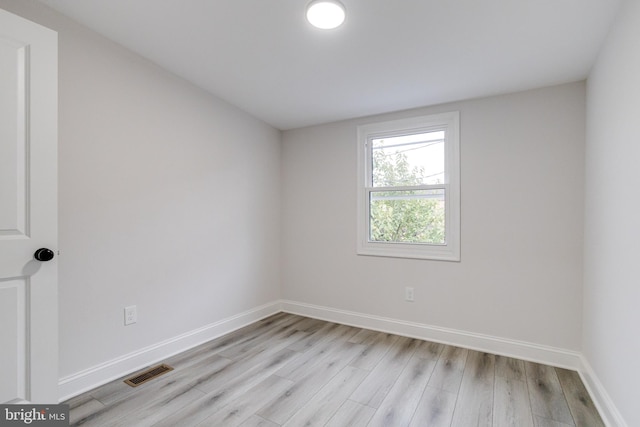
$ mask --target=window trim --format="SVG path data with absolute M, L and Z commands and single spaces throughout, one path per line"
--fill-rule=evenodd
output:
M 450 112 L 361 125 L 357 129 L 357 186 L 357 254 L 375 256 L 454 261 L 460 261 L 460 148 L 459 111 Z M 445 184 L 432 185 L 428 187 L 445 189 L 445 245 L 384 242 L 370 242 L 370 207 L 369 198 L 372 190 L 378 191 L 382 187 L 371 187 L 369 182 L 372 174 L 371 149 L 371 139 L 394 136 L 414 133 L 445 129 Z

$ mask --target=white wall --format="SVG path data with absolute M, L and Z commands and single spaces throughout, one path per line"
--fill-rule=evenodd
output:
M 60 277 L 60 375 L 64 377 L 280 298 L 279 246 L 280 132 L 176 77 L 140 57 L 31 0 L 0 0 L 0 7 L 59 31 L 59 121 Z M 123 327 L 123 307 L 136 304 L 138 308 L 138 324 Z
M 597 376 L 629 426 L 640 426 L 640 412 L 638 408 L 638 385 L 640 381 L 640 341 L 638 337 L 640 318 L 638 303 L 640 299 L 640 173 L 640 48 L 640 2 L 629 0 L 624 3 L 588 80 L 587 93 L 587 120 L 585 224 L 584 353 Z
M 454 329 L 573 350 L 581 348 L 583 200 L 585 105 L 583 82 L 536 90 L 283 132 L 283 296 L 287 300 Z M 460 263 L 356 256 L 356 126 L 363 123 L 459 109 L 461 116 L 462 250 Z M 404 302 L 404 286 L 415 287 L 415 303 Z

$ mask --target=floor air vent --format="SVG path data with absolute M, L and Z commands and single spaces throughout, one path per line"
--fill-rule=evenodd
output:
M 143 372 L 139 374 L 124 381 L 127 384 L 133 387 L 136 387 L 144 383 L 173 370 L 174 368 L 165 364 L 163 364 L 150 368 Z

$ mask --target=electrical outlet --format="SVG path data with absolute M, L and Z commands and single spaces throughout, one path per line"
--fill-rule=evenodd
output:
M 125 319 L 124 323 L 126 327 L 128 325 L 135 324 L 137 321 L 137 306 L 134 305 L 132 306 L 125 307 L 124 312 Z
M 414 288 L 412 287 L 406 287 L 405 290 L 405 300 L 409 302 L 413 302 L 414 300 Z

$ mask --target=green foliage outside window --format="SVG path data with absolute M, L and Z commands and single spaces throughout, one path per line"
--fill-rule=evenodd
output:
M 411 190 L 371 192 L 370 213 L 370 241 L 406 243 L 445 244 L 445 223 L 444 190 L 422 190 Z M 373 187 L 410 186 L 422 185 L 425 181 L 425 172 L 423 167 L 410 165 L 405 154 L 400 151 L 391 154 L 385 154 L 383 150 L 373 150 Z

